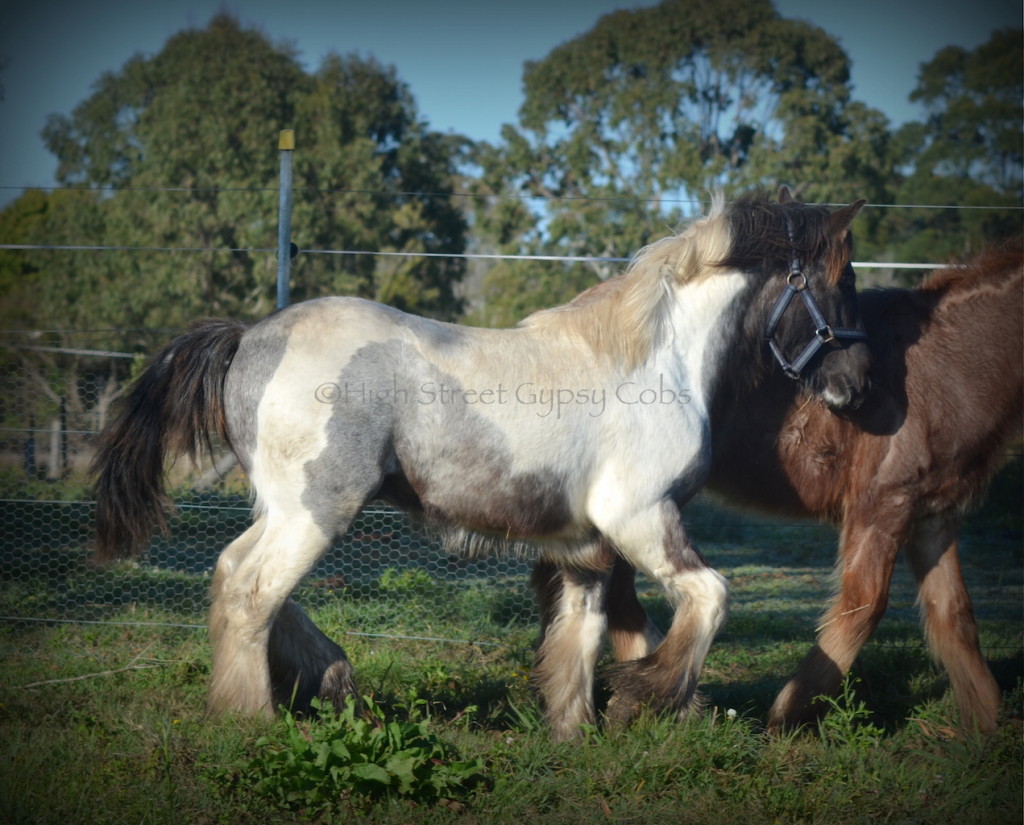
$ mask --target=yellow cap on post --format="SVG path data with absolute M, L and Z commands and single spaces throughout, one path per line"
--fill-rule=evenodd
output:
M 295 144 L 294 130 L 286 129 L 279 132 L 279 150 L 294 150 Z

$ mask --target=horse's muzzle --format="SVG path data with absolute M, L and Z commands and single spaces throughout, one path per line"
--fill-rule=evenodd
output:
M 844 377 L 838 377 L 834 380 L 828 381 L 820 395 L 830 408 L 836 411 L 846 411 L 851 412 L 860 408 L 864 401 L 869 389 L 869 383 L 867 379 L 856 385 Z

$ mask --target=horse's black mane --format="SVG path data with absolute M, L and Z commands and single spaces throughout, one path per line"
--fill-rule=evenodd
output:
M 751 193 L 733 202 L 725 212 L 731 229 L 732 247 L 722 265 L 747 271 L 759 270 L 776 271 L 781 266 L 788 266 L 793 250 L 804 260 L 818 258 L 830 253 L 837 254 L 836 241 L 830 229 L 829 210 L 823 206 L 805 204 L 793 201 L 781 204 L 766 193 Z M 792 227 L 792 243 L 789 237 L 789 227 Z

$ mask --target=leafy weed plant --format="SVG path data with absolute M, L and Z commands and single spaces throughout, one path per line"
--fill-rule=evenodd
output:
M 884 733 L 883 729 L 871 723 L 872 714 L 863 701 L 855 697 L 855 686 L 857 679 L 847 675 L 842 684 L 839 694 L 834 697 L 826 695 L 817 697 L 816 701 L 828 706 L 828 711 L 819 722 L 819 730 L 823 742 L 835 749 L 847 749 L 861 756 L 878 745 Z
M 429 731 L 426 721 L 420 718 L 387 721 L 383 710 L 369 696 L 364 698 L 361 712 L 352 697 L 339 713 L 328 703 L 313 702 L 317 717 L 305 720 L 285 709 L 273 733 L 255 741 L 256 754 L 228 771 L 217 770 L 212 773 L 213 782 L 230 791 L 241 788 L 273 806 L 312 815 L 340 807 L 355 800 L 372 802 L 400 799 L 431 805 L 464 796 L 484 778 L 481 759 L 462 760 L 454 748 Z

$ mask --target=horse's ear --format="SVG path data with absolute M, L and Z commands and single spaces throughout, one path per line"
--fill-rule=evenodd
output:
M 850 204 L 837 210 L 830 215 L 830 228 L 833 235 L 837 237 L 843 237 L 848 230 L 855 218 L 866 203 L 866 199 L 858 199 Z
M 783 204 L 794 202 L 795 200 L 789 187 L 785 185 L 780 185 L 778 192 L 778 203 Z

